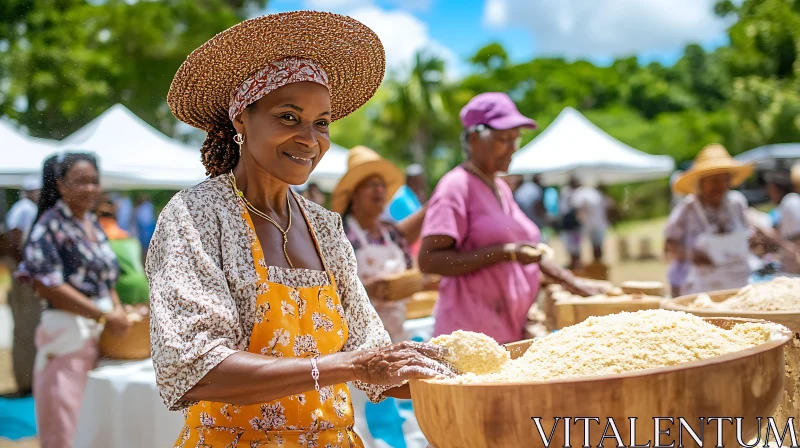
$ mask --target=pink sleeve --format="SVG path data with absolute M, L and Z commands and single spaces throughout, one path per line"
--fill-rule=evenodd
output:
M 448 236 L 454 238 L 457 247 L 461 245 L 468 232 L 468 223 L 466 203 L 466 188 L 448 179 L 443 178 L 429 202 L 422 229 L 421 237 L 440 235 Z

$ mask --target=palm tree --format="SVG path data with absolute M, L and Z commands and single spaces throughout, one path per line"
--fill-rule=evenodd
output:
M 377 118 L 376 122 L 390 133 L 387 147 L 392 148 L 396 154 L 403 154 L 406 158 L 427 168 L 426 159 L 440 143 L 448 138 L 448 133 L 452 130 L 453 116 L 448 109 L 448 96 L 450 92 L 445 83 L 445 61 L 439 57 L 423 50 L 416 53 L 413 64 L 406 80 L 401 80 L 394 76 L 388 80 L 391 94 L 382 113 Z

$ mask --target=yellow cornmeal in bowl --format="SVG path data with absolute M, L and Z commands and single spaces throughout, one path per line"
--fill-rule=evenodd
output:
M 510 353 L 492 338 L 484 334 L 467 331 L 459 330 L 447 335 L 442 335 L 434 338 L 429 342 L 449 348 L 449 353 L 445 358 L 459 373 L 486 374 L 498 371 L 510 360 Z
M 753 347 L 770 340 L 773 333 L 772 324 L 748 323 L 737 324 L 728 331 L 691 314 L 660 309 L 621 313 L 599 317 L 592 317 L 579 324 L 568 327 L 542 338 L 535 339 L 520 358 L 499 363 L 497 354 L 483 360 L 487 369 L 476 367 L 482 361 L 471 355 L 467 372 L 452 378 L 431 380 L 437 382 L 453 384 L 471 384 L 545 381 L 558 379 L 616 374 L 675 365 L 720 356 Z M 451 351 L 457 351 L 460 347 L 469 345 L 475 336 L 470 335 L 465 342 L 450 341 Z M 462 337 L 456 333 L 450 335 L 454 340 Z M 483 369 L 490 373 L 477 373 Z
M 715 302 L 706 294 L 699 294 L 690 306 L 693 308 L 711 310 L 750 311 L 768 312 L 773 311 L 795 311 L 800 312 L 800 278 L 779 277 L 773 280 L 749 285 L 741 289 L 734 295 L 721 302 Z

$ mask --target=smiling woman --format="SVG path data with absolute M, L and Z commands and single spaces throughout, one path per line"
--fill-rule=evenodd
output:
M 382 44 L 370 29 L 350 18 L 326 13 L 304 11 L 260 17 L 243 22 L 218 35 L 192 53 L 176 74 L 167 99 L 175 117 L 208 132 L 201 156 L 211 179 L 174 197 L 161 214 L 146 263 L 151 293 L 151 333 L 152 357 L 162 398 L 172 410 L 186 409 L 186 423 L 175 446 L 225 447 L 230 446 L 364 446 L 355 431 L 350 393 L 346 383 L 351 382 L 376 402 L 388 396 L 408 397 L 407 379 L 453 375 L 438 359 L 444 354 L 440 347 L 407 342 L 392 344 L 358 278 L 354 253 L 343 231 L 341 217 L 293 193 L 289 186 L 303 184 L 329 148 L 328 124 L 362 106 L 379 87 L 386 67 Z

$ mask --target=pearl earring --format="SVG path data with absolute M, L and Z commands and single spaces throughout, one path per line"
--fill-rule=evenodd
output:
M 234 142 L 238 144 L 239 148 L 239 155 L 241 159 L 241 154 L 242 146 L 244 142 L 244 138 L 243 134 L 239 133 L 238 133 L 233 137 Z

